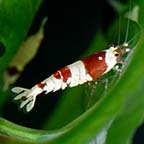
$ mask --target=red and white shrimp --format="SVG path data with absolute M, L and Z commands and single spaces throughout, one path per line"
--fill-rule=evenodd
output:
M 93 54 L 87 57 L 82 59 L 62 68 L 43 81 L 36 85 L 30 89 L 28 89 L 20 87 L 13 87 L 12 91 L 18 94 L 14 99 L 15 100 L 21 100 L 20 108 L 26 107 L 26 111 L 29 112 L 34 106 L 37 95 L 38 95 L 43 92 L 46 94 L 50 92 L 54 92 L 60 89 L 64 89 L 68 87 L 72 87 L 91 81 L 95 80 L 108 72 L 115 67 L 115 65 L 121 62 L 121 58 L 124 53 L 131 51 L 128 47 L 128 43 L 124 43 L 124 44 L 116 46 L 117 47 L 112 46 L 108 49 Z

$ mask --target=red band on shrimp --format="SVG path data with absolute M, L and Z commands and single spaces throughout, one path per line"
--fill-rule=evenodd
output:
M 107 68 L 107 65 L 105 61 L 105 53 L 107 52 L 103 51 L 102 52 L 96 53 L 89 56 L 83 59 L 82 60 L 89 75 L 90 74 L 93 78 L 94 79 L 96 79 L 102 75 L 103 75 Z
M 61 75 L 59 71 L 56 72 L 52 75 L 57 79 L 61 79 Z
M 71 72 L 69 68 L 67 67 L 63 67 L 65 68 L 60 69 L 61 74 L 63 78 L 63 82 L 67 82 L 68 78 L 71 77 Z
M 44 83 L 40 83 L 36 85 L 38 86 L 38 87 L 42 89 L 43 89 L 46 84 Z

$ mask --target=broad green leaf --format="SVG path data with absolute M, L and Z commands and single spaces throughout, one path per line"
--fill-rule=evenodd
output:
M 1 0 L 0 3 L 0 42 L 4 45 L 5 49 L 5 53 L 0 58 L 0 90 L 1 94 L 0 101 L 0 107 L 1 107 L 3 103 L 7 98 L 9 94 L 9 92 L 7 91 L 3 91 L 3 84 L 4 86 L 3 79 L 3 73 L 9 64 L 11 60 L 15 55 L 15 54 L 20 46 L 20 45 L 24 39 L 29 29 L 33 19 L 42 1 L 43 0 L 28 0 L 22 1 L 12 0 Z
M 0 5 L 0 21 L 1 19 L 0 28 L 1 26 L 0 33 L 0 41 L 5 45 L 6 51 L 6 52 L 3 57 L 0 58 L 0 67 L 1 65 L 0 72 L 1 72 L 5 69 L 9 62 L 12 58 L 20 44 L 23 41 L 26 34 L 28 30 L 38 8 L 41 2 L 41 0 L 33 0 L 27 1 L 29 0 L 19 2 L 16 0 L 11 1 L 9 0 L 1 0 Z

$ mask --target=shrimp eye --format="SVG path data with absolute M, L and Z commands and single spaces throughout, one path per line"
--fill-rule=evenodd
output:
M 118 57 L 119 55 L 119 53 L 116 53 L 115 56 Z

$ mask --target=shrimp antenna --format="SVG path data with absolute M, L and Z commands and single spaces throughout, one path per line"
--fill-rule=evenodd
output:
M 118 46 L 120 44 L 121 34 L 121 13 L 118 20 Z M 120 0 L 119 0 L 119 4 L 120 2 Z
M 125 42 L 123 43 L 126 43 L 128 38 L 129 29 L 130 21 L 130 17 L 129 19 L 130 15 L 130 12 L 129 15 L 128 19 L 127 17 L 127 25 L 125 38 Z M 131 10 L 131 0 L 129 0 L 129 11 Z

